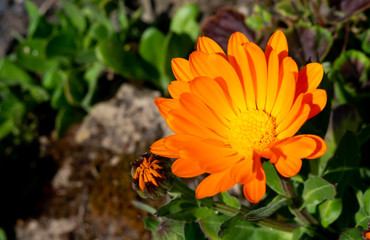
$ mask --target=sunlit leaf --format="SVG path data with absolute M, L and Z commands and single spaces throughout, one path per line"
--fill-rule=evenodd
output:
M 153 27 L 150 27 L 143 33 L 140 39 L 139 48 L 139 52 L 141 57 L 145 60 L 150 63 L 154 66 L 161 72 L 163 72 L 164 68 L 165 53 L 165 49 L 164 49 L 166 42 L 165 37 L 163 33 L 157 29 Z
M 337 219 L 340 215 L 342 211 L 342 201 L 340 198 L 336 198 L 333 200 L 328 200 L 320 204 L 318 209 L 319 209 L 321 225 L 325 228 L 326 228 Z
M 279 194 L 285 195 L 283 194 L 285 194 L 282 188 L 275 168 L 271 163 L 266 161 L 266 162 L 263 163 L 263 167 L 265 171 L 266 177 L 266 182 L 269 187 Z
M 334 185 L 323 179 L 324 178 L 313 176 L 315 177 L 310 177 L 304 184 L 304 188 L 302 196 L 304 202 L 303 206 L 305 206 L 313 204 L 317 204 L 325 200 L 333 200 L 336 194 L 336 190 Z
M 199 25 L 197 22 L 197 18 L 199 14 L 199 10 L 197 5 L 193 3 L 189 3 L 184 5 L 178 9 L 171 20 L 170 27 L 170 31 L 179 34 L 186 34 L 190 36 L 194 42 L 197 38 L 199 34 Z
M 231 218 L 229 216 L 219 213 L 211 214 L 204 218 L 200 220 L 200 224 L 201 224 L 203 230 L 209 238 L 215 240 L 219 240 L 218 233 L 222 224 L 223 223 L 229 218 Z
M 236 197 L 232 196 L 227 192 L 221 192 L 219 196 L 221 201 L 228 205 L 229 206 L 233 207 L 237 209 L 240 209 L 241 207 L 240 201 Z

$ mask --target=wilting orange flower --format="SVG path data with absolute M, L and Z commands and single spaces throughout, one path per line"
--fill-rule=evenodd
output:
M 172 166 L 172 172 L 179 177 L 193 177 L 205 173 L 210 173 L 196 188 L 196 198 L 202 198 L 226 191 L 236 184 L 243 184 L 244 195 L 251 202 L 259 202 L 265 194 L 266 179 L 260 158 L 268 159 L 273 163 L 280 174 L 286 177 L 294 176 L 299 172 L 303 158 L 313 159 L 325 154 L 326 144 L 320 137 L 313 135 L 294 135 L 307 120 L 320 112 L 326 104 L 327 96 L 325 91 L 317 88 L 323 78 L 323 67 L 318 63 L 310 63 L 299 71 L 295 61 L 289 57 L 286 37 L 282 31 L 276 31 L 270 39 L 264 52 L 255 44 L 251 42 L 241 33 L 234 33 L 230 38 L 226 55 L 216 42 L 206 37 L 199 37 L 197 50 L 190 55 L 189 61 L 177 58 L 172 60 L 172 67 L 176 80 L 167 87 L 173 99 L 157 98 L 155 102 L 168 125 L 176 133 L 154 143 L 151 147 L 151 151 L 156 154 L 177 159 Z

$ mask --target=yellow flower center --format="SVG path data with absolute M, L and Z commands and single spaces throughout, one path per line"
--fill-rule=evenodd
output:
M 248 157 L 252 155 L 253 150 L 266 151 L 269 144 L 276 139 L 276 123 L 275 118 L 269 115 L 261 110 L 248 110 L 241 113 L 235 118 L 230 121 L 228 139 L 227 145 L 228 144 L 240 155 Z

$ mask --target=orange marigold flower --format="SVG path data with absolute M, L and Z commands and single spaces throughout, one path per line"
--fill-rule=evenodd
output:
M 172 67 L 176 80 L 167 87 L 173 99 L 157 98 L 155 102 L 168 125 L 176 133 L 154 143 L 151 147 L 151 151 L 156 154 L 177 159 L 172 166 L 172 172 L 179 177 L 193 177 L 205 173 L 211 174 L 198 185 L 196 192 L 197 198 L 202 198 L 226 191 L 237 183 L 242 184 L 245 197 L 252 202 L 259 202 L 265 194 L 266 184 L 266 177 L 260 158 L 269 159 L 275 166 L 278 172 L 285 177 L 292 177 L 298 173 L 302 164 L 302 158 L 314 159 L 326 153 L 326 144 L 320 137 L 313 135 L 294 135 L 307 120 L 320 112 L 326 106 L 327 96 L 325 91 L 317 88 L 323 78 L 323 66 L 318 63 L 310 63 L 299 71 L 296 63 L 288 54 L 287 40 L 283 32 L 278 30 L 271 37 L 264 52 L 255 44 L 251 42 L 241 33 L 235 33 L 229 38 L 227 56 L 217 43 L 206 37 L 199 37 L 197 50 L 190 55 L 189 60 L 176 58 L 172 60 Z
M 159 195 L 164 194 L 164 190 L 167 186 L 164 181 L 171 179 L 167 173 L 169 169 L 167 169 L 169 159 L 153 154 L 150 152 L 146 152 L 139 157 L 132 165 L 132 169 L 133 185 L 134 189 L 139 192 L 140 195 L 144 197 L 147 195 L 154 198 Z

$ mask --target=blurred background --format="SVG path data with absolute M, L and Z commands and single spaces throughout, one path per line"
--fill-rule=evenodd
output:
M 174 78 L 169 61 L 176 56 L 186 58 L 195 48 L 198 36 L 204 35 L 212 38 L 226 50 L 229 36 L 237 30 L 264 48 L 271 34 L 277 29 L 283 29 L 288 39 L 289 53 L 301 67 L 309 61 L 323 63 L 327 75 L 325 83 L 332 100 L 326 110 L 327 114 L 334 113 L 327 138 L 330 156 L 346 130 L 357 131 L 370 122 L 369 110 L 370 100 L 369 62 L 370 46 L 369 0 L 263 0 L 216 0 L 212 1 L 158 0 L 73 0 L 0 0 L 0 240 L 11 239 L 151 239 L 151 233 L 145 229 L 142 219 L 148 214 L 133 205 L 134 201 L 141 201 L 155 207 L 163 203 L 164 199 L 142 200 L 131 187 L 131 163 L 156 140 L 171 133 L 152 101 L 155 97 L 168 96 L 167 86 Z M 368 139 L 363 148 L 370 148 Z M 361 157 L 369 158 L 368 150 Z M 313 129 L 320 135 L 321 129 Z

